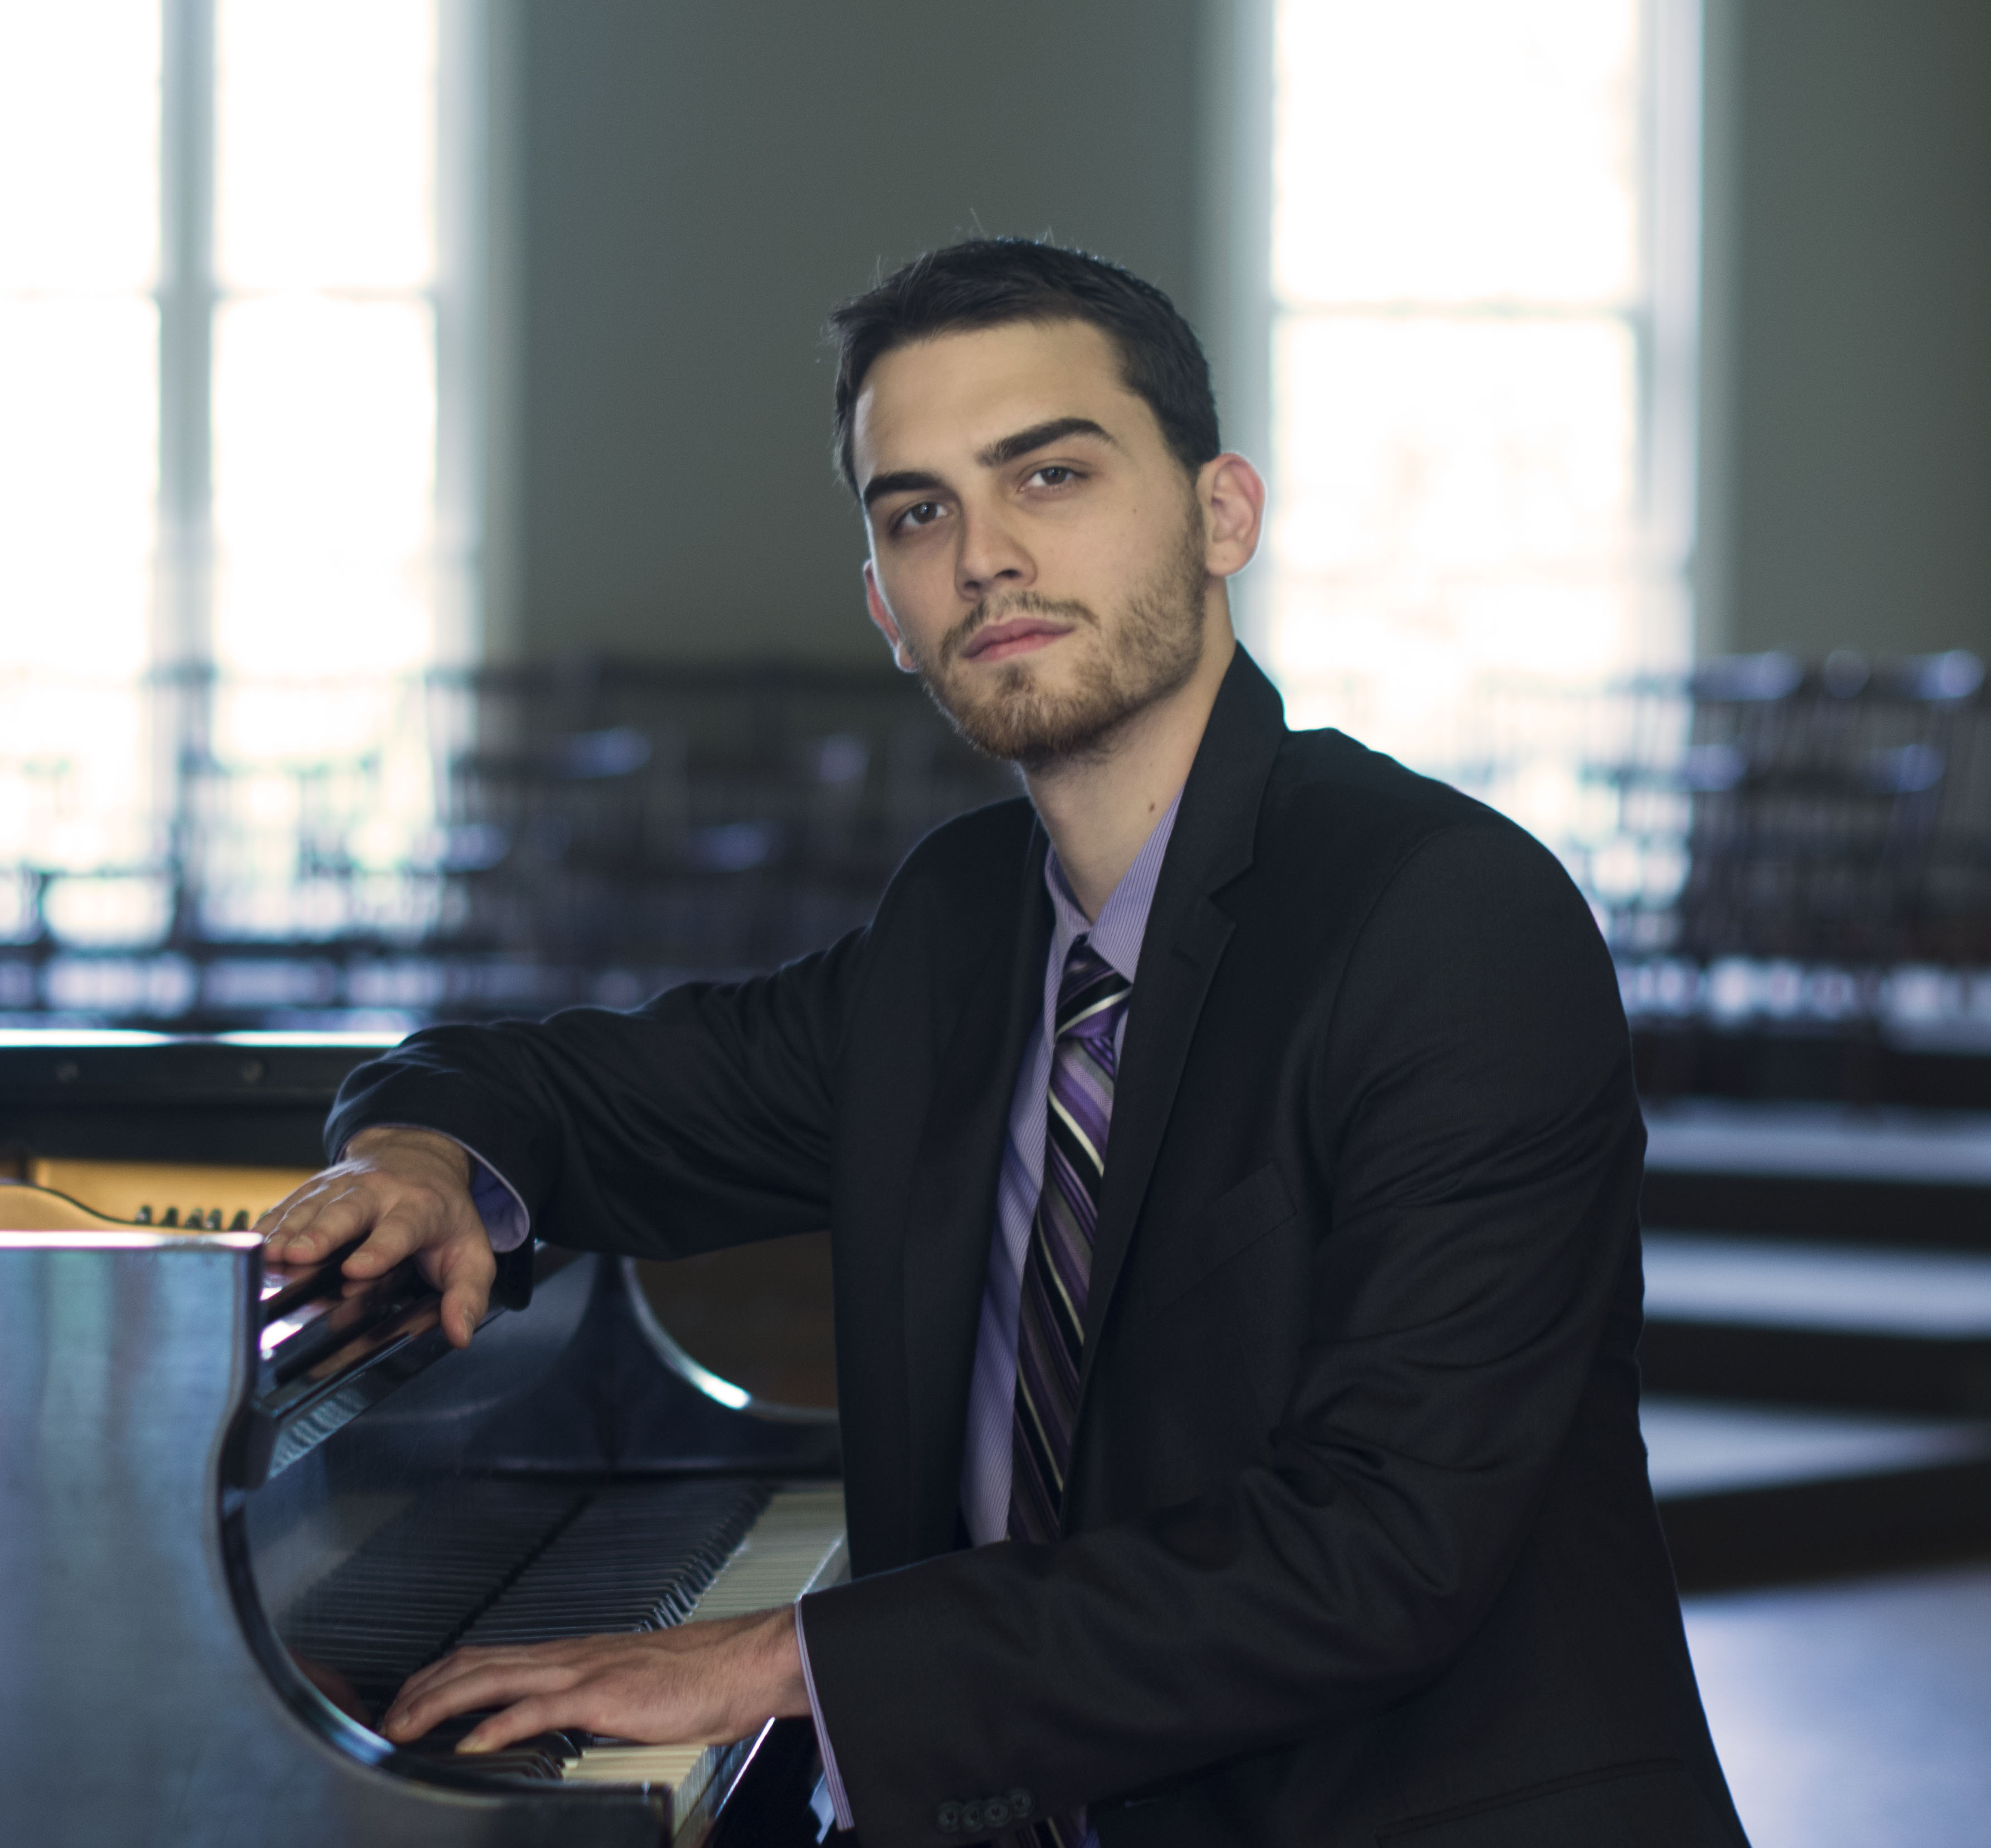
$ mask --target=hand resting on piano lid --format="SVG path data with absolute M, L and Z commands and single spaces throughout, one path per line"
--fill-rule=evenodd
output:
M 807 1717 L 810 1711 L 791 1609 L 778 1609 L 649 1631 L 498 1648 L 461 1648 L 413 1675 L 376 1724 L 396 1744 L 407 1744 L 462 1714 L 487 1712 L 456 1745 L 461 1753 L 495 1753 L 520 1740 L 566 1728 L 653 1744 L 720 1744 L 747 1737 L 769 1718 Z M 454 1346 L 466 1347 L 487 1311 L 497 1264 L 471 1193 L 469 1157 L 452 1138 L 424 1129 L 381 1127 L 356 1135 L 339 1162 L 294 1190 L 257 1222 L 270 1261 L 290 1268 L 314 1264 L 359 1238 L 341 1270 L 356 1283 L 378 1278 L 411 1258 L 441 1294 L 441 1326 Z M 350 1712 L 340 1690 L 320 1689 Z
M 292 1267 L 314 1264 L 364 1234 L 363 1241 L 343 1262 L 343 1274 L 357 1281 L 377 1278 L 412 1256 L 431 1283 L 442 1292 L 442 1327 L 453 1346 L 465 1348 L 487 1311 L 497 1264 L 469 1189 L 469 1158 L 461 1145 L 446 1135 L 419 1129 L 383 1126 L 353 1137 L 341 1161 L 314 1176 L 264 1214 L 254 1228 L 264 1237 L 268 1261 Z

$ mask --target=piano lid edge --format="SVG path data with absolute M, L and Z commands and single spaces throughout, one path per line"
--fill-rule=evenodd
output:
M 243 1642 L 263 1674 L 266 1692 L 287 1724 L 267 1741 L 269 1754 L 289 1759 L 291 1778 L 300 1771 L 332 1782 L 320 1785 L 328 1811 L 311 1826 L 291 1816 L 286 1836 L 311 1845 L 355 1839 L 351 1827 L 393 1820 L 403 1832 L 419 1827 L 424 1838 L 439 1845 L 532 1841 L 551 1846 L 570 1841 L 576 1825 L 587 1829 L 587 1839 L 625 1848 L 652 1848 L 669 1825 L 669 1799 L 663 1793 L 480 1775 L 473 1765 L 402 1750 L 339 1710 L 298 1670 L 257 1597 L 245 1521 L 240 1511 L 223 1516 L 220 1540 L 227 1589 L 240 1621 Z M 544 1827 L 516 1809 L 521 1803 L 539 1810 Z
M 836 1408 L 802 1406 L 765 1399 L 725 1379 L 696 1360 L 665 1328 L 645 1292 L 635 1258 L 623 1257 L 619 1261 L 631 1318 L 645 1342 L 667 1369 L 704 1397 L 733 1411 L 773 1423 L 834 1428 L 839 1423 Z

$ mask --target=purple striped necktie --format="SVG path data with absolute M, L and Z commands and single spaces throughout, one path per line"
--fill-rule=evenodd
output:
M 1043 1176 L 1021 1285 L 1013 1429 L 1013 1477 L 1007 1533 L 1014 1540 L 1047 1544 L 1059 1538 L 1064 1484 L 1075 1424 L 1087 1303 L 1099 1196 L 1111 1121 L 1117 1060 L 1115 1035 L 1131 995 L 1131 985 L 1081 937 L 1068 952 L 1057 998 L 1047 1115 Z M 1077 1848 L 1087 1835 L 1084 1812 L 1047 1816 L 1010 1839 L 1038 1848 Z

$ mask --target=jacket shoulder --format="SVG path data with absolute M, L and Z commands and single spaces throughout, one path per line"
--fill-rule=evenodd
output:
M 1385 864 L 1394 864 L 1440 836 L 1450 836 L 1478 855 L 1508 859 L 1565 878 L 1554 856 L 1526 829 L 1492 807 L 1446 783 L 1411 770 L 1394 758 L 1368 747 L 1336 730 L 1291 732 L 1283 739 L 1268 793 L 1268 815 L 1284 810 L 1309 829 L 1330 822 L 1339 832 L 1356 836 Z
M 1462 944 L 1525 917 L 1588 961 L 1607 958 L 1592 910 L 1557 856 L 1521 825 L 1480 801 L 1333 730 L 1290 733 L 1281 743 L 1261 822 L 1262 862 L 1281 870 L 1288 901 L 1312 904 L 1322 917 L 1394 930 L 1404 907 L 1437 908 Z
M 1448 784 L 1409 769 L 1397 759 L 1369 747 L 1336 729 L 1288 732 L 1281 742 L 1274 778 L 1292 791 L 1366 797 L 1377 805 L 1397 825 L 1414 833 L 1448 825 L 1493 823 L 1511 826 L 1497 812 Z

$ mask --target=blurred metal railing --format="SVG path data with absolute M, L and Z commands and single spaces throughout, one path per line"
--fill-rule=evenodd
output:
M 1590 900 L 1619 965 L 1628 1012 L 1641 1020 L 1785 1023 L 1817 1032 L 1871 1033 L 1991 1051 L 1991 738 L 1982 663 L 1957 652 L 1877 660 L 1843 652 L 1810 665 L 1781 652 L 1710 660 L 1685 676 L 1649 676 L 1601 688 L 1499 680 L 1481 686 L 1449 761 L 1428 767 L 1521 820 L 1557 852 Z
M 88 747 L 11 754 L 0 728 L 0 891 L 13 894 L 0 940 L 0 1012 L 51 1012 L 180 1026 L 326 1022 L 339 1012 L 517 1012 L 597 998 L 625 1004 L 664 979 L 767 965 L 819 946 L 866 919 L 896 861 L 929 828 L 960 810 L 1016 792 L 1014 773 L 972 754 L 911 682 L 873 673 L 810 669 L 660 669 L 608 662 L 570 662 L 302 689 L 155 676 L 131 713 L 147 775 L 126 774 L 112 791 Z M 230 702 L 320 698 L 350 708 L 350 749 L 286 752 L 264 725 L 260 750 L 226 750 L 215 712 Z
M 0 1013 L 190 1026 L 332 1024 L 343 1017 L 529 1012 L 585 999 L 625 1005 L 680 975 L 764 967 L 820 945 L 865 920 L 897 860 L 925 831 L 956 812 L 1015 791 L 1014 773 L 970 753 L 911 682 L 856 670 L 676 669 L 574 662 L 307 688 L 159 676 L 117 707 L 131 732 L 106 758 L 87 726 L 66 756 L 45 724 L 0 726 Z M 1991 1043 L 1991 758 L 1982 665 L 1958 652 L 1890 661 L 1754 655 L 1595 689 L 1507 680 L 1484 686 L 1448 762 L 1428 766 L 1516 817 L 1560 854 L 1591 900 L 1615 955 L 1634 1019 L 1789 1019 L 1834 1031 L 1908 1021 Z M 19 682 L 0 685 L 0 707 L 35 696 Z

